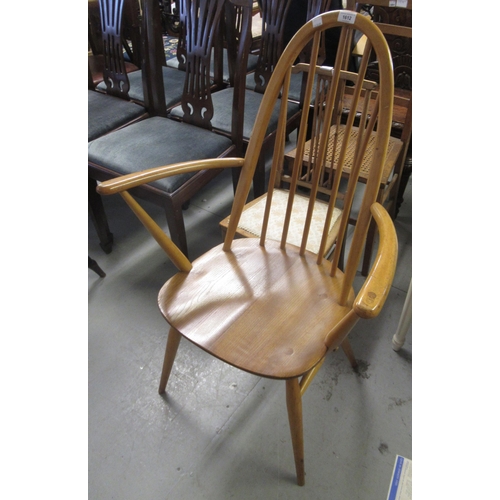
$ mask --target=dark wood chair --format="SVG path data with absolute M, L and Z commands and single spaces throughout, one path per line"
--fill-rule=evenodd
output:
M 88 256 L 88 268 L 95 272 L 99 277 L 103 278 L 107 275 L 106 274 L 95 260 Z
M 329 11 L 333 0 L 309 0 L 300 2 L 295 5 L 294 17 L 300 15 L 299 19 L 303 19 L 303 24 L 319 14 Z M 307 77 L 301 73 L 292 73 L 289 95 L 289 100 L 297 102 L 303 102 L 303 93 L 305 89 L 304 83 Z M 326 31 L 321 42 L 317 64 L 322 65 L 326 58 Z M 298 62 L 310 64 L 310 58 L 311 46 L 309 45 L 303 50 L 299 56 Z M 288 21 L 289 26 L 286 40 L 290 40 L 294 33 L 293 29 L 296 25 L 297 19 L 291 19 L 289 14 Z M 313 88 L 312 100 L 314 99 L 315 91 Z M 335 46 L 330 49 L 335 51 Z
M 217 40 L 214 49 L 215 53 L 211 65 L 210 72 L 217 90 L 233 84 L 234 70 L 232 66 L 234 59 L 234 48 L 239 42 L 233 38 L 227 38 L 227 36 L 234 37 L 238 37 L 238 31 L 222 29 L 223 36 Z M 179 24 L 179 30 L 178 43 L 175 57 L 168 58 L 165 63 L 167 67 L 176 69 L 185 70 L 185 40 L 183 34 L 182 24 Z M 250 49 L 252 50 L 248 56 L 246 71 L 249 72 L 254 70 L 257 64 L 258 55 L 254 53 L 258 50 L 257 43 L 257 38 L 252 35 Z M 238 11 L 236 18 L 230 13 L 230 21 L 223 17 L 223 22 L 236 22 L 237 26 L 241 21 L 241 15 Z M 252 12 L 255 16 L 255 5 Z
M 132 8 L 130 0 L 113 1 L 107 0 L 100 0 L 100 10 L 98 18 L 100 29 L 95 31 L 101 35 L 99 46 L 102 58 L 103 78 L 103 90 L 99 92 L 95 90 L 95 80 L 89 63 L 88 94 L 88 142 L 92 141 L 113 131 L 146 118 L 148 114 L 146 106 L 131 102 L 128 94 L 129 84 L 127 68 L 122 48 L 123 39 L 122 30 L 124 25 L 125 7 Z M 108 224 L 101 198 L 96 192 L 97 180 L 89 177 L 88 196 L 89 214 L 98 235 L 101 247 L 107 254 L 112 250 L 113 237 Z M 89 10 L 91 10 L 90 4 L 97 4 L 97 2 L 89 2 Z M 97 39 L 96 35 L 92 38 L 97 45 Z M 139 42 L 135 40 L 136 47 Z
M 382 33 L 368 18 L 351 11 L 326 12 L 303 26 L 287 47 L 275 67 L 257 116 L 258 127 L 254 129 L 244 158 L 217 158 L 164 166 L 106 181 L 97 188 L 103 194 L 120 193 L 180 270 L 161 289 L 158 299 L 160 310 L 170 327 L 159 389 L 160 394 L 165 391 L 181 339 L 185 338 L 216 358 L 254 375 L 283 380 L 286 387 L 286 400 L 298 485 L 305 483 L 302 397 L 328 354 L 341 346 L 354 368 L 356 361 L 348 341 L 348 335 L 360 319 L 374 318 L 379 314 L 388 295 L 396 268 L 397 242 L 394 224 L 384 208 L 376 202 L 391 129 L 394 83 L 389 49 Z M 353 198 L 361 185 L 354 170 L 350 176 L 333 261 L 322 258 L 336 193 L 334 188 L 323 222 L 322 242 L 317 252 L 306 250 L 314 195 L 306 209 L 300 246 L 288 242 L 289 223 L 294 208 L 302 165 L 298 155 L 294 165 L 282 231 L 278 242 L 265 234 L 274 190 L 269 190 L 261 237 L 234 239 L 239 220 L 246 202 L 274 108 L 278 104 L 281 110 L 271 169 L 272 182 L 282 164 L 286 137 L 286 108 L 291 69 L 301 50 L 312 40 L 314 62 L 323 30 L 338 27 L 347 37 L 352 30 L 359 30 L 366 35 L 376 53 L 380 74 L 377 128 L 373 131 L 375 144 L 372 151 L 370 177 L 362 194 L 362 199 L 344 270 L 338 267 L 341 241 L 346 238 Z M 143 184 L 198 169 L 204 170 L 242 167 L 225 241 L 191 263 L 140 206 L 129 191 Z M 319 165 L 325 162 L 327 138 L 331 123 L 338 124 L 334 114 L 345 90 L 340 65 L 330 75 L 329 90 L 324 93 L 324 125 L 317 158 Z M 377 257 L 368 277 L 362 284 L 354 281 L 372 216 L 379 227 L 380 239 Z M 301 68 L 308 73 L 306 95 L 311 96 L 313 83 L 320 67 L 313 65 Z M 364 158 L 367 153 L 367 141 L 359 141 L 355 144 L 356 158 Z M 299 127 L 298 149 L 302 150 L 306 138 L 305 127 Z M 361 72 L 354 87 L 359 89 L 365 76 Z M 334 185 L 339 184 L 342 170 L 340 164 Z M 319 188 L 320 177 L 316 176 L 314 190 Z M 349 127 L 343 131 L 349 136 Z
M 126 0 L 123 7 L 123 12 L 121 16 L 120 39 L 121 46 L 126 55 L 123 63 L 125 72 L 130 73 L 138 70 L 141 65 L 140 26 L 140 16 L 138 0 Z M 104 80 L 104 73 L 106 61 L 103 51 L 103 33 L 109 33 L 109 28 L 102 26 L 100 0 L 89 0 L 88 5 L 88 36 L 90 52 L 88 58 L 89 67 L 92 77 L 93 86 L 96 86 Z
M 151 46 L 144 54 L 151 56 L 145 62 L 143 69 L 148 76 L 144 81 L 152 87 L 144 86 L 145 92 L 151 92 L 150 117 L 108 134 L 89 143 L 89 178 L 102 181 L 122 175 L 173 162 L 181 162 L 201 158 L 222 157 L 237 153 L 236 141 L 229 137 L 214 133 L 211 129 L 213 110 L 210 75 L 207 70 L 210 66 L 211 47 L 217 34 L 225 0 L 183 0 L 181 14 L 189 41 L 186 52 L 187 59 L 182 99 L 183 116 L 180 121 L 166 117 L 162 73 L 158 66 L 157 47 Z M 182 208 L 198 190 L 222 171 L 209 169 L 205 171 L 184 172 L 180 175 L 159 180 L 136 189 L 136 194 L 164 207 L 171 236 L 177 245 L 187 254 L 188 248 Z M 145 24 L 146 42 L 153 45 L 157 43 L 155 13 L 158 6 L 156 0 L 145 0 L 143 13 Z M 199 19 L 204 19 L 204 29 L 199 29 Z
M 185 0 L 177 0 L 176 5 L 178 21 L 177 32 L 178 42 L 175 60 L 176 64 L 169 63 L 165 56 L 162 33 L 163 29 L 161 4 L 155 5 L 153 18 L 155 27 L 153 36 L 157 39 L 155 45 L 158 49 L 155 54 L 157 58 L 156 65 L 160 68 L 162 76 L 166 110 L 168 112 L 174 107 L 180 104 L 184 90 L 186 62 L 187 41 L 186 37 L 190 36 L 185 27 L 186 17 Z M 227 86 L 229 78 L 227 55 L 222 38 L 218 35 L 214 41 L 213 53 L 210 58 L 211 91 L 213 92 Z M 129 75 L 129 95 L 132 100 L 142 104 L 144 100 L 143 83 L 144 73 L 140 70 Z M 96 89 L 102 89 L 104 84 L 99 84 Z
M 227 135 L 231 134 L 233 125 L 231 121 L 232 117 L 241 121 L 243 144 L 247 146 L 256 121 L 257 112 L 262 101 L 263 95 L 283 48 L 283 26 L 291 0 L 262 0 L 261 4 L 262 24 L 262 30 L 257 65 L 255 71 L 248 74 L 246 70 L 249 52 L 253 1 L 240 2 L 244 6 L 244 16 L 241 26 L 245 41 L 241 51 L 238 55 L 235 70 L 236 76 L 233 86 L 215 93 L 213 99 L 216 109 L 212 122 L 213 127 L 216 132 Z M 276 107 L 266 132 L 266 138 L 255 176 L 253 187 L 254 198 L 262 195 L 265 191 L 265 161 L 272 147 L 279 117 L 278 107 Z M 300 103 L 289 102 L 287 112 L 288 134 L 297 128 L 300 119 L 301 111 Z M 249 81 L 254 81 L 253 88 L 246 85 Z M 238 90 L 243 86 L 247 87 L 242 91 Z M 237 174 L 233 181 L 237 184 Z M 231 29 L 233 25 L 228 23 Z M 176 112 L 175 108 L 172 113 Z
M 148 35 L 155 38 L 154 43 L 149 44 L 150 49 L 154 47 L 154 54 L 149 56 L 155 58 L 155 66 L 162 74 L 165 106 L 165 113 L 172 107 L 180 103 L 184 91 L 185 73 L 173 69 L 166 66 L 165 52 L 164 52 L 162 32 L 162 21 L 160 4 L 156 3 L 152 8 L 152 32 Z M 141 104 L 145 101 L 143 80 L 148 77 L 142 69 L 129 75 L 129 94 L 131 99 L 136 102 Z M 185 36 L 185 31 L 182 27 L 185 22 L 185 5 L 184 0 L 178 0 L 179 10 L 179 39 L 183 40 Z M 183 41 L 180 45 L 184 45 Z

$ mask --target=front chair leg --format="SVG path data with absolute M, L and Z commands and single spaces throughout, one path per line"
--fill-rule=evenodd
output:
M 165 390 L 171 371 L 177 351 L 181 337 L 181 334 L 177 330 L 172 327 L 169 332 L 165 354 L 162 372 L 160 382 L 159 390 L 159 394 L 163 394 Z
M 297 484 L 302 487 L 305 483 L 303 433 L 302 410 L 302 405 L 300 385 L 298 378 L 286 380 L 286 394 L 287 406 L 290 428 L 294 455 L 297 478 Z

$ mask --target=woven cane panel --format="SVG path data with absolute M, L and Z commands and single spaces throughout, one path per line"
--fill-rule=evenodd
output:
M 386 183 L 390 175 L 402 145 L 402 141 L 398 139 L 390 137 L 388 147 L 387 154 L 382 177 L 382 183 Z M 364 155 L 359 176 L 361 181 L 366 181 L 368 178 L 372 161 L 376 137 L 376 133 L 373 132 L 368 142 L 367 150 Z M 350 174 L 353 166 L 354 156 L 358 133 L 358 129 L 353 127 L 350 134 L 343 168 L 343 172 L 348 175 Z M 344 138 L 345 126 L 341 126 L 338 130 L 337 144 L 335 149 L 334 168 L 335 170 L 338 163 L 342 142 Z M 335 141 L 333 132 L 329 138 L 326 157 L 326 164 L 328 168 L 331 164 Z M 304 161 L 308 160 L 310 152 L 310 140 L 305 144 L 304 155 Z M 336 129 L 333 126 L 331 130 Z
M 288 191 L 274 190 L 267 233 L 267 238 L 281 242 L 281 237 L 288 199 Z M 309 198 L 297 194 L 295 195 L 287 241 L 300 248 Z M 260 238 L 266 201 L 267 197 L 262 197 L 258 202 L 248 208 L 242 213 L 238 227 Z M 315 205 L 306 249 L 317 254 L 319 249 L 328 206 L 327 203 L 317 200 Z M 335 207 L 330 227 L 330 232 L 335 223 L 342 213 L 339 209 Z

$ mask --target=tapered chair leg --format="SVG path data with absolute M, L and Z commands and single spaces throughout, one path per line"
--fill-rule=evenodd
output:
M 182 203 L 176 203 L 169 199 L 166 202 L 165 209 L 168 226 L 170 234 L 170 237 L 176 246 L 188 257 L 188 252 L 187 239 L 184 221 L 184 217 L 182 207 Z
M 181 337 L 181 335 L 175 328 L 171 328 L 169 332 L 162 371 L 159 388 L 159 394 L 164 394 L 166 387 L 171 371 L 177 351 Z
M 105 272 L 101 269 L 97 262 L 89 256 L 88 257 L 88 268 L 92 270 L 96 273 L 101 277 L 103 278 L 106 276 Z
M 354 370 L 358 369 L 358 364 L 356 360 L 351 346 L 347 338 L 341 343 L 341 346 L 351 365 Z
M 94 179 L 88 178 L 88 205 L 90 217 L 95 228 L 100 242 L 100 246 L 107 255 L 112 251 L 113 239 L 113 234 L 110 232 L 106 215 L 101 197 L 96 191 L 97 181 Z
M 298 378 L 286 380 L 286 394 L 287 406 L 290 428 L 294 455 L 297 478 L 297 484 L 302 487 L 305 483 L 304 458 L 303 431 L 301 391 Z

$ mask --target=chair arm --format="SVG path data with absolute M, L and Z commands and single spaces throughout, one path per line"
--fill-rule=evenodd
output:
M 384 304 L 390 290 L 394 276 L 396 267 L 398 247 L 397 237 L 393 221 L 383 206 L 378 203 L 374 203 L 371 207 L 371 211 L 379 231 L 379 246 L 375 261 L 363 286 L 357 296 L 354 303 L 354 310 L 358 316 L 368 319 L 376 317 L 380 312 Z
M 175 175 L 208 169 L 217 169 L 243 166 L 244 158 L 213 158 L 211 159 L 199 160 L 177 163 L 153 168 L 134 173 L 121 176 L 100 183 L 97 188 L 97 192 L 103 195 L 110 195 L 126 191 L 135 187 L 167 177 Z

